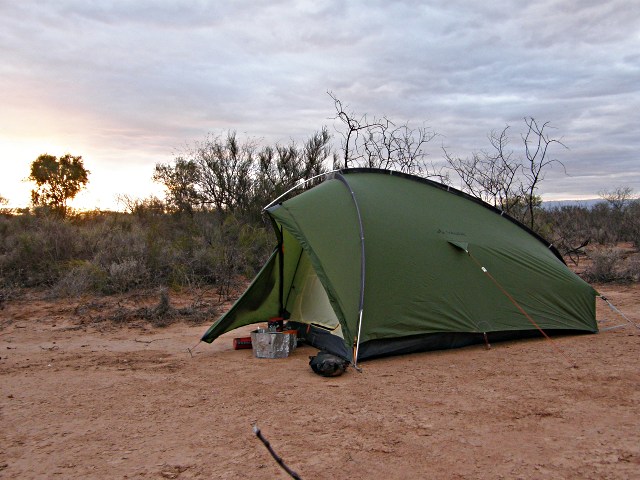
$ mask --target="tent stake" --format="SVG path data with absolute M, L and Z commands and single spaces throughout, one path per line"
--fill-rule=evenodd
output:
M 196 343 L 193 347 L 189 348 L 187 348 L 187 349 L 192 359 L 193 357 L 193 352 L 199 345 L 202 341 L 201 339 L 200 341 Z
M 491 349 L 491 344 L 489 343 L 488 336 L 486 332 L 483 332 L 484 339 L 487 351 Z

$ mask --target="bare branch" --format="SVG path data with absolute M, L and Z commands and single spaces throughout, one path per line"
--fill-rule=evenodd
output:
M 342 103 L 332 92 L 327 92 L 333 101 L 336 114 L 333 119 L 342 123 L 344 130 L 339 130 L 342 140 L 341 148 L 344 167 L 359 166 L 395 170 L 427 177 L 447 178 L 447 175 L 434 168 L 432 163 L 426 163 L 427 154 L 424 149 L 425 145 L 438 135 L 425 126 L 415 129 L 407 123 L 399 125 L 384 116 L 380 118 L 376 117 L 370 118 L 366 115 L 359 117 L 352 113 L 346 111 Z
M 536 194 L 540 184 L 544 179 L 546 171 L 556 162 L 564 168 L 562 162 L 549 156 L 550 149 L 555 144 L 567 148 L 560 140 L 549 136 L 546 130 L 550 129 L 549 122 L 539 125 L 534 118 L 525 118 L 526 133 L 521 136 L 524 148 L 524 159 L 515 158 L 509 147 L 508 125 L 501 132 L 493 131 L 487 136 L 492 149 L 473 152 L 470 157 L 464 158 L 453 156 L 443 147 L 444 157 L 449 166 L 461 180 L 463 190 L 476 197 L 499 208 L 527 224 L 533 229 L 535 225 L 535 211 L 541 200 Z

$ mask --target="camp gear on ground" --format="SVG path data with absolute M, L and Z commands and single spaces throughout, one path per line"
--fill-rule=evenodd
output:
M 235 350 L 244 349 L 251 349 L 252 347 L 251 337 L 239 337 L 233 339 L 233 347 Z
M 282 332 L 278 332 L 261 329 L 251 332 L 251 344 L 255 358 L 286 358 L 295 350 L 297 343 L 295 331 Z
M 335 355 L 325 352 L 320 352 L 315 356 L 310 356 L 309 364 L 314 372 L 325 377 L 333 377 L 342 375 L 345 371 L 348 365 L 347 361 Z

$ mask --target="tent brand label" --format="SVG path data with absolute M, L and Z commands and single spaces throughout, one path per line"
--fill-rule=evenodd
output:
M 438 229 L 437 232 L 439 234 L 451 235 L 458 236 L 465 236 L 467 235 L 463 232 L 459 232 L 455 231 Z

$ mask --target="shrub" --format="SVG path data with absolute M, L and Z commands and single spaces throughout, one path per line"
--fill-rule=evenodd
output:
M 627 217 L 628 232 L 629 240 L 633 242 L 634 246 L 638 249 L 640 249 L 640 200 L 636 200 L 636 201 L 632 203 L 626 213 Z
M 605 249 L 596 250 L 588 254 L 593 263 L 585 269 L 584 275 L 586 280 L 591 282 L 604 283 L 612 282 L 622 280 L 624 277 L 617 268 L 622 259 L 622 253 L 620 249 L 614 248 L 603 248 Z
M 122 293 L 144 284 L 147 278 L 147 272 L 146 267 L 142 264 L 140 260 L 134 258 L 130 258 L 119 262 L 115 262 L 110 265 L 108 271 L 108 293 Z
M 221 296 L 228 297 L 245 277 L 254 275 L 262 265 L 274 243 L 273 235 L 261 224 L 254 225 L 237 216 L 205 211 L 196 212 L 192 215 L 169 214 L 155 211 L 132 213 L 108 212 L 90 212 L 63 219 L 28 213 L 12 216 L 0 216 L 0 286 L 15 287 L 50 286 L 55 295 L 74 296 L 89 292 L 104 293 L 118 293 L 143 286 L 176 288 L 215 285 Z
M 52 217 L 39 217 L 32 215 L 23 215 L 8 220 L 8 224 L 3 225 L 3 240 L 0 245 L 0 273 L 3 283 L 14 283 L 25 286 L 53 285 L 59 277 L 62 265 L 77 256 L 78 238 L 78 233 L 76 228 L 68 222 Z
M 78 296 L 89 293 L 102 292 L 106 291 L 107 287 L 107 273 L 96 265 L 86 260 L 74 260 L 68 263 L 68 267 L 54 286 L 52 292 L 56 296 Z
M 640 254 L 637 254 L 632 257 L 628 259 L 626 267 L 624 270 L 624 277 L 629 281 L 640 281 Z
M 87 241 L 92 246 L 88 248 L 87 255 L 91 257 L 92 261 L 106 271 L 112 264 L 116 264 L 131 258 L 144 258 L 146 250 L 145 239 L 145 231 L 141 228 L 135 226 L 127 222 L 123 223 L 119 223 L 110 222 L 102 225 L 92 226 L 88 228 Z

